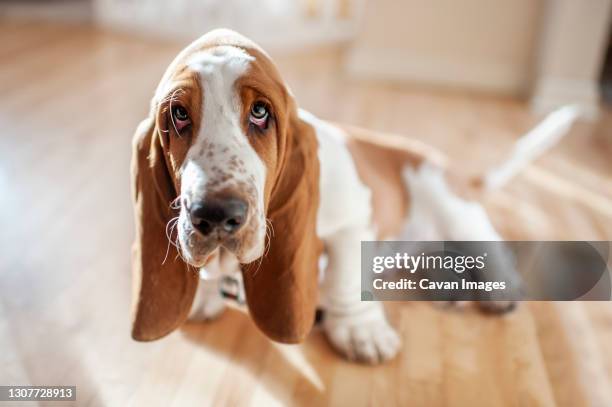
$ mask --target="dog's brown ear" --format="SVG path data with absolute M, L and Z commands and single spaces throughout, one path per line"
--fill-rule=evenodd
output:
M 187 317 L 197 288 L 198 278 L 196 273 L 188 270 L 186 264 L 180 259 L 176 248 L 169 244 L 166 234 L 166 226 L 174 215 L 169 203 L 177 196 L 176 187 L 168 165 L 168 158 L 162 145 L 163 141 L 153 118 L 149 117 L 140 124 L 133 139 L 132 174 L 133 201 L 136 225 L 136 233 L 132 256 L 133 282 L 133 314 L 132 337 L 140 341 L 154 340 L 164 336 L 176 329 Z
M 267 250 L 263 258 L 252 263 L 242 266 L 246 295 L 250 314 L 260 329 L 273 340 L 286 343 L 295 343 L 301 341 L 309 332 L 314 322 L 317 300 L 318 262 L 321 249 L 321 244 L 316 234 L 316 219 L 319 200 L 319 168 L 316 136 L 311 126 L 301 121 L 295 116 L 290 119 L 284 145 L 279 145 L 279 171 L 270 197 L 267 214 L 271 225 Z

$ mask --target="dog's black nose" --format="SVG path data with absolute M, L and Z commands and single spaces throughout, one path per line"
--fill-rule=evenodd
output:
M 212 198 L 212 197 L 200 203 L 194 203 L 191 207 L 189 211 L 191 221 L 194 227 L 203 234 L 207 234 L 216 229 L 232 234 L 239 230 L 246 220 L 248 205 L 244 200 L 235 197 L 225 198 Z

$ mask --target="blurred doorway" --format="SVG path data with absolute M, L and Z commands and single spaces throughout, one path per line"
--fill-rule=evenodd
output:
M 601 84 L 602 99 L 604 103 L 608 105 L 612 105 L 612 24 L 609 30 L 608 41 L 608 45 L 603 67 L 602 72 L 600 86 Z
M 81 23 L 90 21 L 92 16 L 93 0 L 0 0 L 0 17 L 5 18 L 12 18 L 25 19 L 39 21 L 72 22 Z

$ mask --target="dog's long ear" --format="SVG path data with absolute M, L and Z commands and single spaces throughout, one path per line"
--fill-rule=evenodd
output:
M 272 190 L 268 207 L 268 218 L 271 224 L 267 251 L 263 258 L 242 267 L 245 289 L 250 313 L 259 328 L 273 340 L 288 343 L 300 342 L 309 332 L 314 322 L 317 300 L 318 262 L 321 249 L 321 244 L 316 234 L 316 218 L 319 201 L 319 168 L 316 136 L 311 126 L 303 122 L 294 115 L 289 121 L 285 145 L 278 146 L 283 152 L 279 156 L 280 164 L 276 182 Z
M 186 264 L 179 258 L 176 247 L 169 244 L 166 234 L 166 227 L 173 215 L 170 203 L 176 196 L 176 186 L 168 168 L 168 159 L 162 145 L 163 141 L 153 118 L 149 117 L 140 124 L 133 139 L 132 174 L 133 201 L 136 225 L 136 233 L 132 256 L 133 282 L 133 314 L 132 337 L 140 341 L 154 340 L 164 336 L 176 329 L 187 317 L 194 297 L 198 282 L 197 274 L 188 270 Z

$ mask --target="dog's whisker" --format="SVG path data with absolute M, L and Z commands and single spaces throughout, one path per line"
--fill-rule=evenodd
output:
M 274 230 L 272 222 L 268 219 L 266 217 L 266 233 L 264 247 L 264 254 L 262 257 L 267 255 L 269 252 L 271 244 L 272 237 L 274 237 Z
M 171 209 L 180 209 L 181 205 L 180 195 L 175 198 L 175 199 L 171 201 L 169 206 L 170 206 Z
M 160 99 L 159 105 L 163 105 L 169 102 L 171 103 L 172 102 L 178 100 L 177 97 L 184 93 L 184 90 L 181 88 L 177 89 L 173 92 L 174 93 L 169 94 L 161 100 Z M 162 112 L 166 112 L 167 108 L 163 109 L 162 108 Z
M 256 269 L 254 273 L 253 272 L 253 276 L 256 276 L 258 272 L 260 269 L 261 265 L 263 261 L 263 257 L 265 256 L 261 256 L 258 260 L 257 268 Z
M 257 260 L 257 267 L 255 271 L 253 272 L 253 276 L 256 276 L 258 273 L 262 264 L 263 260 L 265 256 L 265 254 L 261 256 Z
M 273 225 L 269 218 L 265 218 L 266 224 L 270 228 L 271 232 L 271 236 L 274 237 L 275 233 Z
M 253 275 L 257 275 L 258 272 L 264 259 L 268 254 L 271 247 L 271 239 L 274 234 L 274 229 L 272 223 L 269 219 L 265 218 L 266 226 L 265 232 L 264 251 L 263 255 L 258 259 L 258 264 L 256 269 Z
M 178 231 L 176 236 L 177 237 L 173 240 L 169 242 L 178 249 L 180 249 L 179 244 L 179 240 Z M 170 233 L 172 234 L 174 230 L 178 224 L 178 222 L 176 222 L 174 226 L 171 229 Z
M 172 103 L 176 101 L 177 99 L 174 97 L 177 92 L 182 91 L 182 89 L 176 89 L 172 94 L 172 96 L 169 102 L 169 107 L 170 113 L 172 116 Z M 172 119 L 170 120 L 175 131 L 179 138 L 181 137 L 181 135 L 177 127 L 176 126 L 174 119 L 170 118 Z
M 162 266 L 166 261 L 169 254 L 170 248 L 170 244 L 173 244 L 178 250 L 178 246 L 175 245 L 171 236 L 174 228 L 175 228 L 178 223 L 179 218 L 177 215 L 177 217 L 170 219 L 167 224 L 165 230 L 165 232 L 168 242 L 166 253 L 162 262 Z M 177 236 L 178 238 L 178 233 Z
M 189 266 L 189 262 L 187 260 L 184 256 L 181 249 L 180 248 L 179 236 L 177 232 L 176 238 L 174 243 L 173 243 L 177 249 L 177 257 L 175 257 L 175 259 L 180 257 L 187 265 L 188 266 Z
M 178 240 L 178 232 L 176 238 L 177 239 L 172 239 L 172 234 L 178 225 L 179 218 L 178 216 L 176 217 L 171 219 L 168 223 L 166 229 L 166 235 L 170 243 L 172 243 L 175 247 L 179 248 L 178 247 L 173 240 Z

